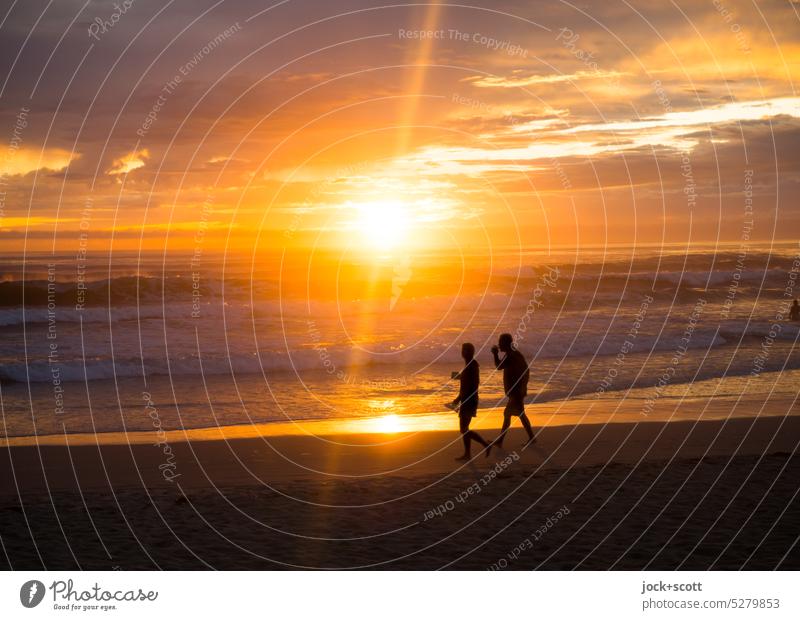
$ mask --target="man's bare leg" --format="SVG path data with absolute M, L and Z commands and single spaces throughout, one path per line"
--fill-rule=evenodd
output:
M 460 432 L 461 432 L 464 451 L 463 455 L 455 459 L 457 461 L 465 461 L 470 460 L 471 456 L 469 430 L 469 422 L 466 418 L 460 417 Z
M 511 423 L 511 416 L 505 413 L 502 427 L 500 433 L 493 443 L 492 445 L 496 445 L 498 448 L 502 448 L 503 441 L 506 433 Z
M 532 427 L 526 413 L 523 412 L 520 416 L 521 422 L 528 435 L 529 439 L 525 445 L 535 442 L 535 436 L 532 430 Z

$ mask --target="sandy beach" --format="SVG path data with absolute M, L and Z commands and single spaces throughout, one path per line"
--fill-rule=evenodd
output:
M 652 418 L 608 423 L 589 417 L 582 423 L 547 418 L 546 408 L 531 407 L 534 421 L 543 424 L 536 444 L 522 451 L 523 433 L 515 427 L 502 450 L 464 465 L 455 462 L 458 436 L 453 430 L 418 430 L 394 433 L 356 432 L 346 424 L 284 428 L 239 427 L 167 433 L 160 442 L 153 434 L 17 438 L 0 449 L 0 517 L 4 568 L 23 569 L 251 569 L 289 568 L 480 569 L 800 569 L 800 510 L 798 500 L 800 416 L 769 416 L 753 404 L 750 417 L 704 419 L 703 412 L 732 409 L 732 403 L 715 400 L 684 402 L 670 415 L 664 410 Z M 498 417 L 490 412 L 476 426 L 492 438 Z M 778 412 L 792 411 L 792 402 L 769 407 Z M 589 403 L 571 402 L 576 417 Z

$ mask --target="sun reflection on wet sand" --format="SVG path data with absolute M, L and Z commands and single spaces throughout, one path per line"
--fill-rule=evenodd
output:
M 399 433 L 405 431 L 405 426 L 401 417 L 395 414 L 389 414 L 373 420 L 375 429 L 374 432 L 389 434 Z
M 457 433 L 458 419 L 453 412 L 415 415 L 403 415 L 392 412 L 388 402 L 383 414 L 372 417 L 323 420 L 304 420 L 165 431 L 167 442 L 228 440 L 289 435 L 300 435 L 326 437 L 349 435 L 353 437 L 361 435 L 367 443 L 370 435 L 404 436 L 415 433 L 434 431 Z M 680 411 L 676 413 L 673 399 L 667 399 L 645 419 L 641 414 L 641 401 L 612 401 L 599 403 L 583 400 L 547 403 L 527 407 L 535 427 L 589 424 L 605 424 L 611 422 L 646 422 L 709 419 L 722 419 L 730 416 L 731 400 L 718 398 L 711 402 L 704 399 L 684 399 Z M 118 445 L 155 443 L 155 433 L 147 431 L 134 432 L 86 433 L 0 438 L 0 446 L 45 445 Z M 502 420 L 502 409 L 480 409 L 472 425 L 475 430 L 498 429 Z M 738 417 L 752 416 L 761 401 L 749 398 L 737 408 Z

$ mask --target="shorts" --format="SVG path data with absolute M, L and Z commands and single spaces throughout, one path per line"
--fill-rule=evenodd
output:
M 509 397 L 506 406 L 504 410 L 504 416 L 520 416 L 525 413 L 524 406 L 524 402 L 523 398 L 519 397 Z
M 468 404 L 466 405 L 462 404 L 459 408 L 459 418 L 465 418 L 470 419 L 477 416 L 477 403 L 474 404 Z

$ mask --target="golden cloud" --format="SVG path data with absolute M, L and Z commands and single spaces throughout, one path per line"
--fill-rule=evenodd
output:
M 9 150 L 4 160 L 0 161 L 0 175 L 24 175 L 37 170 L 45 169 L 55 171 L 63 170 L 69 163 L 80 155 L 61 149 L 44 149 L 38 150 L 34 148 L 20 148 L 15 150 Z
M 134 170 L 141 168 L 146 164 L 145 160 L 150 157 L 148 149 L 140 149 L 129 153 L 122 157 L 114 160 L 112 167 L 106 174 L 113 175 L 127 174 Z

